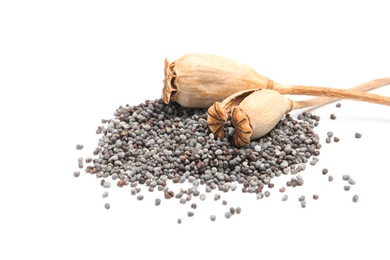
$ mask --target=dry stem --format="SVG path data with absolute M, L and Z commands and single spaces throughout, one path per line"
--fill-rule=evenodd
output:
M 314 98 L 300 101 L 294 101 L 294 109 L 298 109 L 310 107 L 315 107 L 317 108 L 324 105 L 340 100 L 339 98 L 325 97 L 318 97 Z M 376 89 L 386 85 L 390 84 L 390 77 L 386 77 L 388 78 L 381 78 L 372 80 L 352 88 L 347 89 L 349 90 L 354 91 L 364 92 Z
M 275 84 L 273 89 L 277 91 L 282 94 L 303 95 L 317 96 L 323 98 L 316 98 L 304 101 L 297 101 L 294 105 L 294 109 L 298 109 L 313 106 L 321 105 L 340 99 L 347 99 L 372 103 L 385 105 L 390 106 L 390 97 L 378 95 L 377 94 L 361 92 L 362 91 L 374 89 L 390 83 L 390 78 L 383 78 L 370 81 L 351 89 L 341 89 L 322 87 L 313 86 L 291 85 L 283 85 Z

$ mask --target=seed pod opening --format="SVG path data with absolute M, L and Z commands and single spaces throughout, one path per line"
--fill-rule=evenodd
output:
M 241 90 L 265 88 L 272 88 L 273 82 L 266 77 L 259 74 L 253 69 L 247 66 L 232 60 L 215 55 L 201 54 L 188 54 L 172 62 L 167 59 L 165 61 L 165 73 L 163 93 L 163 99 L 165 103 L 176 102 L 183 106 L 188 107 L 204 108 L 209 107 L 215 102 L 220 102 L 231 95 Z

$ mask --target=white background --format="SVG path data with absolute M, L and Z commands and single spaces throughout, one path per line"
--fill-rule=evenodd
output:
M 334 103 L 311 111 L 322 118 L 317 131 L 323 145 L 317 166 L 309 166 L 302 174 L 306 183 L 302 187 L 287 189 L 288 201 L 282 203 L 278 190 L 287 179 L 276 180 L 270 197 L 257 201 L 254 194 L 244 194 L 239 190 L 221 195 L 229 202 L 227 206 L 213 200 L 213 194 L 208 194 L 206 201 L 192 200 L 199 205 L 191 219 L 185 216 L 191 204 L 182 205 L 176 200 L 163 200 L 159 207 L 154 207 L 154 199 L 160 195 L 143 189 L 144 201 L 137 201 L 127 187 L 121 189 L 113 185 L 108 198 L 101 199 L 102 189 L 96 177 L 82 173 L 78 179 L 72 176 L 77 169 L 77 158 L 91 156 L 98 140 L 95 130 L 103 118 L 112 118 L 114 110 L 122 104 L 136 105 L 146 100 L 161 97 L 164 58 L 172 60 L 191 52 L 218 54 L 246 64 L 277 82 L 288 84 L 301 84 L 348 88 L 372 79 L 390 76 L 389 25 L 388 1 L 239 1 L 15 1 L 0 2 L 0 134 L 1 138 L 0 221 L 0 259 L 319 259 L 389 259 L 389 155 L 390 107 L 351 101 L 341 101 L 342 107 L 337 109 Z M 342 174 L 350 174 L 357 182 L 348 192 L 343 190 Z M 223 216 L 229 206 L 241 206 L 242 213 L 226 220 Z M 326 132 L 331 131 L 342 140 L 338 143 L 325 144 Z M 326 167 L 335 180 L 330 183 L 320 172 Z M 307 207 L 301 208 L 297 198 L 306 195 Z M 388 86 L 372 92 L 390 96 Z M 354 194 L 361 196 L 357 204 L 351 201 Z M 86 147 L 81 151 L 74 149 L 78 142 Z M 104 210 L 104 202 L 111 202 L 111 210 Z M 209 220 L 210 213 L 217 216 L 215 223 Z M 330 113 L 336 113 L 337 120 L 329 120 Z M 355 131 L 363 134 L 361 139 L 354 138 Z M 318 202 L 310 198 L 315 193 L 319 194 Z M 180 226 L 176 222 L 179 217 L 184 221 Z

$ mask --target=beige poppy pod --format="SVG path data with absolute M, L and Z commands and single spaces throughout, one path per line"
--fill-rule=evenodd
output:
M 248 144 L 252 140 L 257 139 L 269 133 L 283 117 L 287 113 L 293 109 L 293 102 L 288 98 L 287 98 L 276 91 L 264 89 L 266 90 L 259 90 L 254 92 L 249 95 L 237 106 L 232 107 L 231 114 L 231 118 L 235 131 L 233 138 L 234 144 L 239 147 Z
M 249 143 L 252 140 L 262 137 L 271 131 L 282 118 L 285 114 L 293 109 L 293 102 L 278 92 L 273 90 L 263 89 L 254 89 L 241 91 L 230 96 L 221 102 L 215 102 L 208 110 L 208 116 L 207 121 L 210 129 L 216 137 L 224 138 L 223 130 L 225 122 L 230 118 L 235 129 L 233 140 L 234 144 L 239 147 Z
M 172 62 L 165 60 L 165 75 L 163 93 L 163 99 L 165 103 L 176 102 L 185 107 L 202 108 L 210 107 L 214 102 L 223 100 L 233 94 L 239 91 L 248 89 L 273 88 L 273 81 L 259 74 L 253 69 L 248 66 L 226 58 L 214 55 L 204 54 L 188 54 Z

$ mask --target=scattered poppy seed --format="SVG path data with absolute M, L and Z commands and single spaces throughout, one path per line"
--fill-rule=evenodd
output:
M 334 178 L 332 177 L 334 176 L 330 175 L 328 177 L 328 181 L 331 182 L 332 182 Z
M 304 208 L 306 207 L 306 201 L 301 201 L 301 207 Z
M 242 210 L 241 207 L 237 207 L 236 209 L 236 213 L 239 214 L 240 214 Z
M 326 143 L 329 143 L 327 144 L 331 143 L 331 138 L 327 137 L 326 139 Z
M 336 115 L 335 114 L 331 114 L 330 117 L 330 119 L 335 120 L 336 119 Z
M 325 175 L 328 173 L 328 169 L 326 168 L 325 167 L 322 171 L 322 174 Z
M 179 202 L 181 203 L 179 204 L 184 204 L 188 201 L 184 198 L 181 198 Z
M 221 195 L 219 194 L 215 194 L 214 199 L 216 201 L 220 199 L 221 197 Z
M 132 186 L 131 194 L 136 195 L 139 191 L 137 184 L 147 186 L 149 191 L 154 191 L 156 187 L 160 191 L 164 192 L 164 197 L 170 199 L 176 194 L 167 187 L 168 180 L 174 183 L 181 183 L 188 182 L 193 184 L 195 189 L 181 190 L 182 195 L 176 196 L 189 202 L 193 196 L 200 196 L 200 200 L 205 200 L 206 196 L 197 190 L 198 185 L 205 185 L 206 193 L 217 189 L 222 192 L 233 191 L 237 189 L 237 183 L 243 185 L 243 192 L 255 193 L 259 196 L 271 196 L 269 191 L 262 192 L 264 187 L 273 188 L 274 184 L 271 179 L 286 174 L 294 175 L 304 170 L 311 157 L 314 165 L 318 160 L 319 150 L 321 146 L 318 135 L 312 130 L 318 125 L 319 117 L 307 112 L 300 114 L 296 120 L 288 114 L 283 118 L 267 136 L 254 140 L 246 147 L 239 148 L 232 146 L 230 140 L 234 131 L 230 121 L 226 122 L 225 133 L 226 138 L 218 139 L 210 132 L 207 122 L 207 109 L 188 109 L 174 103 L 166 105 L 161 98 L 156 100 L 148 100 L 137 106 L 121 106 L 115 111 L 113 119 L 102 120 L 103 126 L 98 127 L 97 133 L 101 135 L 97 147 L 93 153 L 98 158 L 92 159 L 92 165 L 86 167 L 86 172 L 94 174 L 98 177 L 118 179 L 118 184 Z M 290 185 L 295 187 L 303 184 L 303 179 L 298 178 Z M 218 195 L 213 198 L 221 199 Z
M 84 147 L 82 144 L 76 144 L 76 150 L 82 150 Z
M 225 200 L 223 200 L 222 203 L 222 205 L 227 205 L 227 201 Z
M 168 190 L 164 192 L 164 197 L 167 199 L 169 199 L 173 197 L 174 196 L 174 192 L 169 190 Z
M 196 209 L 197 207 L 198 206 L 194 203 L 192 203 L 191 206 L 192 209 Z
M 343 175 L 342 178 L 342 180 L 348 181 L 350 179 L 350 175 Z
M 283 193 L 286 189 L 285 187 L 281 187 L 279 190 L 279 192 Z
M 335 137 L 333 138 L 334 142 L 339 142 L 340 140 L 340 138 L 339 137 Z
M 75 171 L 73 174 L 74 177 L 79 177 L 80 176 L 80 172 L 79 171 Z
M 327 135 L 329 138 L 333 137 L 333 132 L 332 131 L 328 131 L 327 134 Z
M 264 193 L 265 197 L 269 197 L 270 196 L 270 192 L 269 191 L 265 191 Z
M 161 199 L 157 198 L 155 200 L 155 206 L 159 206 L 161 203 Z
M 349 177 L 348 182 L 350 185 L 355 185 L 356 183 L 356 181 L 354 179 L 350 178 Z
M 230 209 L 229 210 L 232 215 L 236 214 L 235 213 L 235 208 L 234 207 L 230 207 Z
M 109 193 L 106 191 L 102 193 L 102 198 L 104 198 L 108 197 Z
M 137 200 L 143 200 L 144 198 L 144 196 L 142 195 L 138 195 L 137 198 Z
M 316 201 L 319 197 L 319 195 L 315 194 L 313 196 L 314 201 L 315 199 Z
M 336 106 L 338 108 L 342 107 L 341 106 L 341 103 L 337 103 Z
M 354 195 L 352 199 L 353 202 L 358 202 L 359 198 L 359 196 L 358 195 Z
M 305 196 L 303 195 L 299 197 L 298 200 L 299 201 L 301 202 L 305 200 Z
M 345 191 L 349 191 L 350 190 L 350 186 L 349 185 L 345 185 L 344 188 Z
M 111 187 L 111 183 L 107 181 L 106 180 L 103 184 L 103 187 L 106 188 L 110 188 Z
M 287 201 L 288 197 L 287 193 L 286 195 L 285 193 L 282 198 L 282 201 Z
M 104 209 L 108 209 L 106 210 L 110 209 L 110 204 L 109 203 L 105 203 L 104 207 L 106 208 Z
M 232 215 L 230 211 L 228 212 L 227 213 L 226 211 L 225 216 L 228 220 L 231 216 Z
M 215 221 L 216 220 L 216 216 L 215 215 L 211 215 L 210 218 L 211 221 Z
M 360 138 L 362 137 L 362 134 L 357 132 L 355 134 L 355 138 L 359 139 Z
M 189 210 L 187 214 L 189 216 L 187 217 L 191 217 L 194 216 L 194 212 L 190 211 Z
M 182 223 L 182 219 L 180 217 L 177 221 L 178 224 L 181 224 Z
M 86 164 L 87 163 L 91 163 L 93 159 L 91 158 L 93 157 L 89 157 L 85 159 Z

